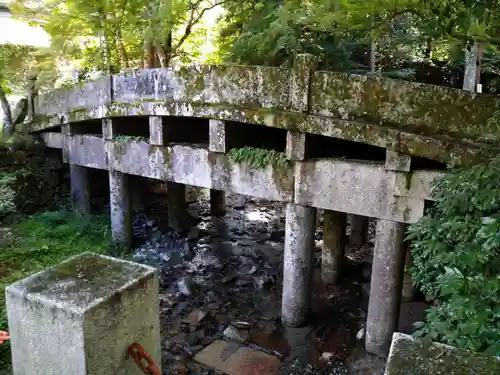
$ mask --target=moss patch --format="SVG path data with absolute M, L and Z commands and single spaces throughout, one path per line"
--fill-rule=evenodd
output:
M 250 147 L 245 147 L 243 148 L 237 148 L 229 150 L 228 155 L 230 159 L 237 163 L 243 164 L 247 164 L 256 169 L 263 169 L 270 165 L 277 167 L 291 168 L 291 162 L 286 159 L 286 155 L 284 152 L 280 152 L 273 150 L 269 150 Z

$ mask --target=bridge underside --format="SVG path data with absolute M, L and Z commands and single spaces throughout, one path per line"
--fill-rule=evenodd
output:
M 138 176 L 167 182 L 169 224 L 176 230 L 186 229 L 185 210 L 185 185 L 211 189 L 212 212 L 217 215 L 224 214 L 224 191 L 287 203 L 283 304 L 283 321 L 292 326 L 305 325 L 310 299 L 310 280 L 317 208 L 324 210 L 324 245 L 322 265 L 322 279 L 328 283 L 336 283 L 339 279 L 345 243 L 346 214 L 353 214 L 353 225 L 361 228 L 357 236 L 365 237 L 367 217 L 378 218 L 377 235 L 367 328 L 367 349 L 376 354 L 386 355 L 398 315 L 402 283 L 401 275 L 405 262 L 404 232 L 405 224 L 416 222 L 423 214 L 426 203 L 432 199 L 430 183 L 446 166 L 442 163 L 403 154 L 370 145 L 264 126 L 219 120 L 160 116 L 137 116 L 133 117 L 118 117 L 64 124 L 58 130 L 38 133 L 47 146 L 62 149 L 63 161 L 71 165 L 72 192 L 75 209 L 90 212 L 90 185 L 89 168 L 109 171 L 110 200 L 113 236 L 115 241 L 129 244 L 132 236 L 131 207 L 133 189 L 129 176 Z M 282 156 L 261 164 L 238 160 L 234 152 L 248 146 Z

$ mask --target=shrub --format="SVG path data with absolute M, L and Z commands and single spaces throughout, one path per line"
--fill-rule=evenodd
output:
M 413 277 L 414 282 L 422 291 L 435 297 L 437 302 L 428 310 L 425 323 L 421 322 L 417 324 L 417 335 L 430 337 L 431 339 L 466 349 L 500 355 L 500 158 L 496 157 L 490 161 L 464 169 L 453 170 L 434 182 L 434 195 L 437 201 L 434 207 L 416 224 L 410 226 L 408 239 L 412 240 L 412 250 L 414 265 L 410 271 Z

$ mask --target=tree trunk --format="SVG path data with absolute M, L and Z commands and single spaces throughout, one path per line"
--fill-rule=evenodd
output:
M 3 135 L 6 136 L 11 136 L 14 132 L 14 125 L 12 119 L 12 115 L 9 103 L 8 102 L 7 97 L 4 90 L 0 86 L 0 102 L 3 113 Z
M 127 69 L 131 67 L 130 66 L 128 55 L 125 46 L 123 42 L 121 30 L 119 28 L 118 32 L 117 39 L 118 46 L 119 44 L 120 55 L 122 62 L 122 66 Z
M 463 89 L 467 91 L 475 92 L 476 90 L 477 69 L 478 55 L 478 44 L 475 40 L 472 45 L 465 47 L 465 67 L 463 85 Z
M 145 40 L 144 45 L 145 58 L 144 63 L 144 67 L 148 69 L 151 69 L 155 67 L 155 52 L 154 47 L 151 40 Z

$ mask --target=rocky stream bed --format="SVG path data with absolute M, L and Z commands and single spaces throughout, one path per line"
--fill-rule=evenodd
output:
M 189 204 L 189 211 L 194 220 L 192 228 L 182 236 L 169 230 L 165 217 L 165 206 L 158 204 L 146 214 L 137 214 L 134 220 L 135 261 L 158 267 L 160 271 L 160 304 L 162 336 L 162 366 L 165 374 L 259 374 L 329 374 L 378 375 L 384 372 L 384 361 L 364 352 L 363 340 L 368 300 L 367 292 L 370 278 L 374 225 L 370 225 L 370 243 L 360 249 L 348 249 L 343 282 L 337 286 L 325 286 L 319 278 L 322 234 L 320 213 L 316 233 L 315 270 L 313 284 L 313 299 L 310 326 L 297 329 L 283 328 L 280 318 L 285 217 L 283 204 L 256 200 L 239 196 L 227 196 L 227 214 L 221 218 L 211 217 L 207 198 Z M 231 359 L 222 365 L 217 360 L 221 355 Z M 241 363 L 254 362 L 253 367 Z

